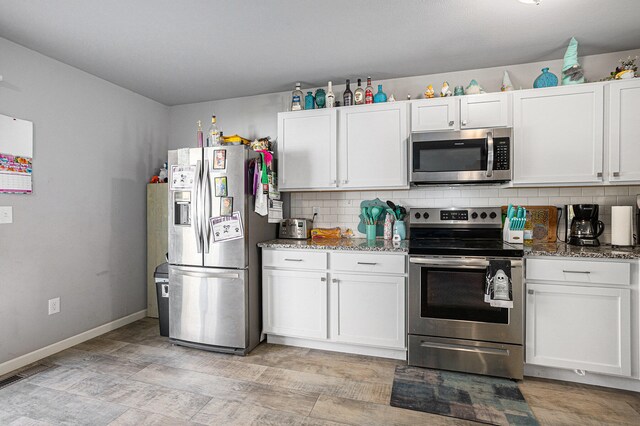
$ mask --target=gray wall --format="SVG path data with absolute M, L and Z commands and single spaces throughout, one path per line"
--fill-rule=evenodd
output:
M 146 254 L 146 208 L 145 183 L 166 157 L 168 120 L 167 107 L 59 62 L 0 38 L 0 71 L 5 81 L 0 83 L 0 113 L 34 122 L 34 193 L 30 195 L 0 194 L 0 206 L 13 206 L 14 224 L 0 226 L 0 363 L 146 308 L 145 258 Z M 47 316 L 47 299 L 61 296 L 61 313 Z

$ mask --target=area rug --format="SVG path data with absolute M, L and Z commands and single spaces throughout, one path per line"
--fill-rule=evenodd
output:
M 404 366 L 396 366 L 391 398 L 391 406 L 496 425 L 539 425 L 519 389 L 517 383 L 511 380 L 486 376 Z

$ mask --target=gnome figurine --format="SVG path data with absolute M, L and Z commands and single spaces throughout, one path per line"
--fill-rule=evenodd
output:
M 468 86 L 467 86 L 465 90 L 465 94 L 468 95 L 480 94 L 485 93 L 484 89 L 481 87 L 475 79 L 472 79 Z
M 445 97 L 452 96 L 452 92 L 448 84 L 449 83 L 445 81 L 442 86 L 440 94 L 440 97 Z
M 435 94 L 434 90 L 432 85 L 428 85 L 426 90 L 424 93 L 425 98 L 434 98 Z
M 579 84 L 585 82 L 583 68 L 578 62 L 578 56 L 577 52 L 578 46 L 578 41 L 572 36 L 568 47 L 564 56 L 564 59 L 562 71 L 562 85 Z
M 505 70 L 503 76 L 502 82 L 501 89 L 502 92 L 511 91 L 515 90 L 514 89 L 508 73 L 509 72 Z

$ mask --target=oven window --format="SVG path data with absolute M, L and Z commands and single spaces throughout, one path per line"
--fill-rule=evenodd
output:
M 413 172 L 457 172 L 486 170 L 486 163 L 485 142 L 482 138 L 478 140 L 465 140 L 464 142 L 448 141 L 424 142 L 415 142 L 413 145 Z
M 421 317 L 429 318 L 472 321 L 489 323 L 508 324 L 508 309 L 492 307 L 484 301 L 485 270 L 466 270 L 443 268 L 421 268 L 421 290 L 420 295 Z

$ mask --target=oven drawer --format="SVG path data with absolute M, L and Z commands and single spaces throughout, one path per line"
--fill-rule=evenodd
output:
M 405 274 L 406 256 L 402 254 L 387 254 L 353 253 L 331 253 L 330 254 L 331 270 L 350 272 L 382 273 L 401 274 Z
M 631 264 L 627 262 L 603 262 L 583 260 L 555 259 L 534 259 L 527 259 L 526 280 L 545 281 L 572 282 L 602 284 L 619 285 L 630 285 L 631 281 Z
M 506 344 L 467 340 L 453 339 L 414 335 L 408 335 L 408 364 L 412 366 L 458 371 L 517 379 L 523 379 L 524 356 L 523 347 L 519 345 Z
M 327 269 L 327 253 L 318 251 L 300 250 L 265 249 L 263 252 L 263 266 L 267 267 L 293 269 L 304 269 L 323 270 Z

